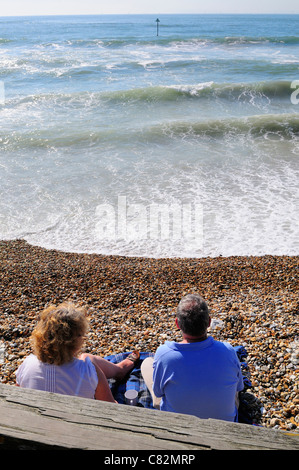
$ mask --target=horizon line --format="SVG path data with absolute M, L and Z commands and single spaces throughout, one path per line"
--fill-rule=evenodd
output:
M 0 15 L 0 18 L 5 18 L 9 17 L 13 18 L 20 17 L 60 16 L 140 16 L 149 15 L 153 16 L 172 15 L 245 15 L 261 15 L 259 16 L 268 15 L 299 15 L 299 12 L 293 12 L 295 11 L 291 12 L 254 12 L 210 12 L 186 13 L 188 12 L 180 13 L 166 13 L 168 12 L 160 13 L 98 13 L 53 13 L 25 14 L 13 15 L 9 14 L 5 15 Z

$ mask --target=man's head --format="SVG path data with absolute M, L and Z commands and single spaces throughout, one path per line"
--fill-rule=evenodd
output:
M 200 295 L 196 294 L 189 294 L 182 298 L 177 308 L 176 321 L 177 319 L 177 326 L 187 335 L 194 337 L 199 337 L 205 334 L 210 324 L 210 319 L 208 306 L 204 300 Z

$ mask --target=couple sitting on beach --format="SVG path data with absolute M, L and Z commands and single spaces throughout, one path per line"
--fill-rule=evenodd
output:
M 181 300 L 177 308 L 176 325 L 182 332 L 182 342 L 167 341 L 157 349 L 154 358 L 148 357 L 141 363 L 141 371 L 153 399 L 153 406 L 161 410 L 194 415 L 203 418 L 211 418 L 236 421 L 238 412 L 235 398 L 243 388 L 243 380 L 239 360 L 233 347 L 226 343 L 215 340 L 206 334 L 210 323 L 209 311 L 206 303 L 199 295 L 189 294 Z M 80 352 L 89 326 L 84 309 L 79 308 L 70 303 L 64 303 L 60 305 L 49 307 L 43 311 L 31 338 L 34 354 L 29 355 L 16 371 L 17 385 L 22 387 L 101 400 L 116 403 L 108 383 L 109 379 L 123 380 L 132 371 L 140 357 L 140 352 L 134 351 L 118 364 L 113 363 L 99 356 Z

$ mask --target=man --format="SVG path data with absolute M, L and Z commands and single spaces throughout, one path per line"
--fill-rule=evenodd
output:
M 182 333 L 182 341 L 178 343 L 173 341 L 168 341 L 157 349 L 153 362 L 152 377 L 150 370 L 150 357 L 142 363 L 142 373 L 148 386 L 152 393 L 154 406 L 164 411 L 174 412 L 194 415 L 203 418 L 212 418 L 230 421 L 237 421 L 236 395 L 244 388 L 240 363 L 233 347 L 228 343 L 217 341 L 206 333 L 211 321 L 207 304 L 202 297 L 196 294 L 189 294 L 182 299 L 178 305 L 175 323 Z M 152 380 L 152 388 L 147 378 L 149 375 Z

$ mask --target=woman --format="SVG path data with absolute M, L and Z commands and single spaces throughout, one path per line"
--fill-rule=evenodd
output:
M 83 354 L 79 356 L 89 325 L 84 309 L 76 307 L 73 303 L 63 303 L 57 306 L 50 306 L 41 313 L 38 323 L 32 334 L 31 339 L 33 351 L 24 361 L 16 372 L 17 385 L 21 387 L 89 398 L 111 402 L 115 402 L 108 383 L 107 379 L 112 378 L 120 380 L 131 370 L 139 357 L 139 353 L 135 351 L 124 360 L 118 364 L 111 363 L 101 357 L 88 354 Z

